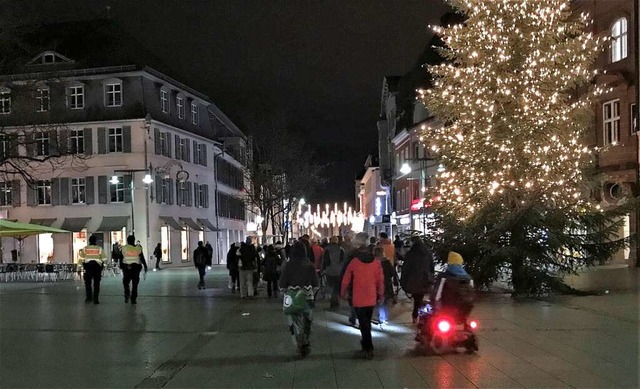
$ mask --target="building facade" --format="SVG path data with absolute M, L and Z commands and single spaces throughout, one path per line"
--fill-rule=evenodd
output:
M 0 76 L 0 123 L 4 160 L 46 159 L 46 163 L 31 163 L 24 168 L 34 180 L 5 174 L 0 185 L 6 189 L 1 204 L 3 217 L 14 220 L 44 224 L 68 230 L 73 234 L 43 234 L 20 241 L 2 238 L 3 260 L 9 260 L 12 248 L 20 251 L 20 262 L 73 262 L 91 234 L 95 235 L 109 252 L 113 243 L 124 243 L 128 234 L 135 234 L 148 258 L 158 242 L 162 246 L 164 265 L 177 266 L 189 263 L 198 240 L 209 241 L 214 247 L 214 262 L 223 263 L 229 243 L 244 238 L 245 212 L 240 194 L 243 187 L 242 156 L 246 151 L 244 137 L 237 128 L 206 96 L 151 68 L 137 65 L 125 65 L 88 68 L 61 53 L 45 50 L 27 64 L 21 73 Z M 14 145 L 15 139 L 23 140 Z

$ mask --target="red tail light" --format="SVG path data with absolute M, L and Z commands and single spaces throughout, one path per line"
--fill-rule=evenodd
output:
M 450 331 L 452 327 L 450 322 L 446 320 L 441 320 L 437 323 L 437 327 L 440 332 L 445 333 L 449 332 Z
M 475 321 L 470 321 L 469 324 L 470 328 L 474 330 L 478 328 L 478 323 Z

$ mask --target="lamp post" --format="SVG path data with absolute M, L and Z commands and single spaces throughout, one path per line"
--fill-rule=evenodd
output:
M 129 187 L 131 198 L 131 227 L 132 232 L 131 235 L 135 235 L 135 211 L 134 206 L 135 172 L 146 172 L 146 174 L 142 181 L 146 184 L 145 188 L 148 192 L 148 185 L 152 183 L 153 181 L 149 172 L 151 171 L 151 165 L 148 169 L 120 169 L 114 170 L 114 174 L 109 182 L 115 185 L 119 183 L 119 179 L 117 173 L 129 174 L 131 177 L 130 187 Z

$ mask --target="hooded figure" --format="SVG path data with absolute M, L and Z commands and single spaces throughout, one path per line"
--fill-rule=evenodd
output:
M 423 299 L 425 294 L 429 293 L 433 280 L 434 266 L 432 253 L 424 243 L 420 237 L 415 236 L 410 239 L 412 246 L 405 256 L 403 266 L 400 283 L 406 293 L 412 295 L 414 302 L 412 314 L 413 321 L 417 322 L 418 312 L 419 308 L 423 305 Z

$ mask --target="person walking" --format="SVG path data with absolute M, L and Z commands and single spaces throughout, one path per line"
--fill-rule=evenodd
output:
M 240 257 L 239 262 L 240 290 L 241 298 L 252 296 L 254 296 L 254 282 L 253 277 L 258 264 L 258 254 L 256 249 L 252 242 L 251 237 L 247 237 L 245 242 L 241 243 L 238 253 Z
M 156 259 L 155 269 L 157 270 L 161 270 L 160 265 L 160 264 L 162 257 L 162 250 L 161 243 L 158 243 L 155 248 L 153 254 Z
M 323 269 L 326 276 L 327 286 L 330 290 L 330 309 L 335 309 L 339 307 L 340 283 L 340 276 L 344 261 L 345 261 L 345 251 L 339 244 L 339 238 L 335 236 L 331 238 L 329 245 L 325 248 L 323 262 Z
M 342 280 L 341 289 L 342 298 L 351 300 L 351 305 L 355 309 L 362 338 L 361 342 L 362 350 L 367 359 L 373 358 L 373 347 L 371 331 L 371 321 L 374 308 L 384 297 L 384 280 L 382 266 L 380 261 L 375 261 L 373 255 L 369 253 L 369 246 L 364 246 L 366 250 L 358 250 L 348 265 Z
M 199 282 L 197 286 L 199 290 L 201 289 L 205 289 L 205 284 L 204 279 L 206 272 L 206 268 L 209 262 L 209 258 L 208 251 L 204 245 L 202 241 L 198 241 L 198 246 L 193 253 L 193 262 L 195 266 L 198 271 L 199 277 Z
M 386 232 L 381 232 L 379 235 L 380 237 L 378 245 L 383 248 L 384 253 L 384 257 L 390 262 L 393 267 L 395 267 L 396 249 L 394 243 L 390 240 Z
M 411 247 L 405 256 L 402 270 L 400 283 L 406 294 L 410 294 L 414 302 L 413 306 L 412 315 L 413 322 L 417 323 L 419 308 L 424 304 L 423 299 L 425 294 L 429 293 L 434 276 L 434 269 L 433 256 L 431 252 L 419 236 L 415 236 L 410 239 Z
M 236 293 L 236 289 L 240 290 L 239 277 L 239 258 L 238 251 L 241 246 L 239 242 L 235 242 L 231 245 L 227 255 L 227 262 L 226 266 L 229 272 L 230 281 L 229 283 L 229 287 L 232 291 L 232 293 Z
M 82 265 L 84 270 L 84 278 L 86 297 L 85 302 L 90 303 L 99 304 L 99 298 L 101 275 L 104 264 L 105 256 L 103 248 L 96 244 L 96 237 L 92 235 L 89 238 L 89 245 L 79 251 L 79 261 Z
M 210 266 L 212 265 L 213 257 L 213 250 L 214 252 L 212 245 L 207 241 L 205 245 L 205 247 L 207 251 L 207 260 L 208 266 Z
M 287 315 L 287 319 L 290 331 L 299 352 L 302 357 L 307 356 L 311 350 L 310 342 L 309 340 L 313 318 L 313 304 L 315 292 L 318 287 L 318 278 L 312 263 L 309 261 L 304 243 L 300 242 L 295 242 L 291 248 L 290 255 L 290 259 L 284 270 L 279 282 L 279 287 L 283 292 L 292 293 L 302 290 L 306 295 L 306 300 L 304 306 L 300 311 L 293 314 Z
M 395 300 L 394 284 L 397 288 L 399 284 L 398 276 L 394 267 L 385 255 L 383 247 L 378 246 L 374 248 L 374 256 L 376 260 L 380 261 L 382 267 L 384 279 L 384 296 L 383 301 L 379 302 L 378 307 L 378 322 L 381 329 L 388 322 L 388 303 Z
M 111 257 L 113 266 L 119 264 L 122 259 L 122 247 L 120 243 L 120 242 L 117 241 L 113 243 L 111 251 Z
M 127 244 L 122 247 L 123 257 L 121 263 L 123 274 L 124 299 L 127 304 L 131 299 L 131 304 L 137 304 L 138 290 L 138 286 L 140 278 L 140 273 L 143 267 L 146 274 L 148 269 L 146 261 L 140 246 L 134 245 L 135 241 L 135 236 L 131 235 L 127 237 Z
M 365 258 L 373 255 L 369 249 L 368 244 L 369 238 L 367 234 L 362 232 L 356 234 L 353 240 L 345 240 L 344 244 L 348 244 L 350 255 L 345 247 L 345 252 L 347 256 L 347 259 L 344 263 L 341 271 L 340 282 L 341 286 L 344 281 L 345 272 L 351 261 L 358 256 Z M 357 316 L 357 312 L 352 303 L 351 299 L 348 300 L 350 307 L 350 314 L 348 320 L 352 326 L 356 326 Z
M 278 268 L 281 264 L 281 259 L 273 245 L 269 245 L 267 248 L 265 258 L 263 262 L 264 269 L 263 276 L 264 281 L 267 283 L 267 294 L 270 299 L 273 295 L 278 298 L 278 289 L 277 284 L 279 277 Z

